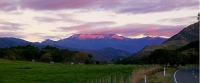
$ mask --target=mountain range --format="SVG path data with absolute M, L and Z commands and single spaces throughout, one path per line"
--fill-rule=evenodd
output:
M 5 38 L 0 38 L 0 47 L 7 47 L 19 45 L 25 45 L 30 44 L 35 46 L 39 48 L 41 48 L 47 45 L 53 46 L 62 49 L 67 49 L 72 50 L 83 51 L 89 54 L 92 54 L 95 60 L 101 60 L 99 59 L 108 60 L 114 59 L 127 57 L 132 55 L 140 50 L 147 45 L 161 44 L 162 43 L 166 40 L 166 38 L 156 37 L 147 37 L 135 39 L 128 38 L 114 34 L 75 34 L 67 38 L 56 41 L 55 41 L 48 39 L 40 43 L 31 42 L 16 38 L 9 38 L 3 37 Z
M 102 49 L 107 47 L 111 47 L 117 49 L 126 51 L 132 53 L 134 53 L 142 49 L 144 46 L 149 45 L 156 44 L 160 44 L 166 40 L 165 38 L 157 37 L 147 37 L 136 39 L 126 38 L 122 36 L 119 36 L 115 34 L 77 34 L 73 35 L 68 38 L 62 39 L 57 41 L 53 41 L 48 39 L 40 43 L 43 45 L 49 45 L 61 48 L 74 48 L 78 49 L 93 50 L 97 50 Z

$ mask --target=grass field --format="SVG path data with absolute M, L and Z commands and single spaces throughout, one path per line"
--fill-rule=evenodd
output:
M 76 83 L 85 82 L 89 81 L 90 82 L 101 77 L 104 77 L 112 75 L 121 75 L 125 78 L 129 76 L 134 69 L 138 68 L 137 66 L 129 65 L 68 65 L 59 63 L 55 64 L 44 63 L 38 62 L 16 61 L 12 61 L 8 60 L 0 59 L 0 83 L 59 83 L 57 82 L 64 83 Z

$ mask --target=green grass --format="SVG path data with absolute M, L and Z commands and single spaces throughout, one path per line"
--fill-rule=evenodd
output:
M 134 69 L 138 67 L 137 66 L 129 65 L 69 65 L 58 63 L 53 65 L 48 63 L 35 62 L 21 61 L 12 61 L 8 60 L 0 59 L 0 83 L 59 83 L 57 82 L 64 83 L 77 83 L 89 81 L 90 82 L 101 77 L 104 77 L 112 75 L 121 75 L 125 78 L 129 76 Z

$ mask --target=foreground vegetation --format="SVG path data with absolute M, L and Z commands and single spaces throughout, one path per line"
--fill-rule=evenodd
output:
M 147 83 L 172 83 L 171 79 L 171 75 L 178 69 L 175 68 L 168 68 L 164 69 L 167 71 L 165 71 L 166 73 L 165 77 L 163 74 L 164 72 L 163 71 L 157 72 L 154 74 L 148 76 L 147 78 L 147 80 L 148 78 Z
M 114 75 L 121 75 L 125 78 L 129 78 L 128 77 L 134 69 L 139 68 L 141 68 L 139 66 L 127 65 L 77 65 L 73 65 L 57 63 L 53 64 L 37 62 L 18 61 L 14 61 L 2 59 L 0 59 L 0 83 L 24 83 L 36 83 L 34 82 L 43 83 L 59 83 L 57 82 L 64 83 L 76 83 L 85 82 L 89 81 L 90 82 L 95 79 L 102 77 Z
M 161 66 L 156 66 L 158 67 L 154 67 L 147 69 L 143 69 L 139 70 L 134 73 L 132 78 L 131 83 L 138 83 L 142 80 L 144 80 L 144 75 L 148 76 L 154 74 L 155 73 L 163 70 Z

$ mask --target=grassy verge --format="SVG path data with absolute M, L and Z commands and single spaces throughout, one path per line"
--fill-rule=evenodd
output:
M 136 70 L 133 74 L 132 80 L 131 78 L 131 83 L 137 83 L 141 82 L 142 79 L 144 79 L 144 75 L 148 75 L 146 76 L 153 74 L 162 70 L 162 67 L 152 67 L 154 68 L 145 69 L 141 69 L 137 71 Z
M 166 74 L 164 77 L 164 72 L 162 71 L 156 73 L 148 76 L 147 79 L 147 83 L 172 83 L 171 80 L 171 75 L 177 70 L 174 68 L 166 68 Z

